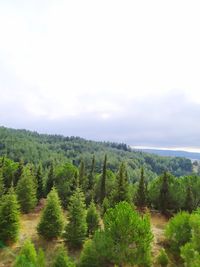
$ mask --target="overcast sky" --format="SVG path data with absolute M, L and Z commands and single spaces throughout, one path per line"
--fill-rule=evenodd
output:
M 9 127 L 36 130 L 40 132 L 79 136 L 96 140 L 106 140 L 122 142 L 137 146 L 172 147 L 200 149 L 200 1 L 170 0 L 166 1 L 156 0 L 137 1 L 115 0 L 88 1 L 34 0 L 7 0 L 0 3 L 0 124 Z

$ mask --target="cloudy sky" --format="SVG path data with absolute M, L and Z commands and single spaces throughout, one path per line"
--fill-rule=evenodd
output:
M 166 1 L 156 0 L 129 0 L 74 1 L 50 0 L 7 0 L 0 3 L 0 124 L 9 127 L 30 129 L 45 133 L 54 133 L 81 136 L 89 139 L 125 142 L 131 145 L 141 146 L 200 149 L 200 1 L 170 0 Z

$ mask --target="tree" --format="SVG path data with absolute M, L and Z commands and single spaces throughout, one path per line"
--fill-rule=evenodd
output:
M 0 200 L 1 198 L 5 192 L 4 182 L 3 177 L 2 171 L 0 168 Z
M 0 239 L 3 243 L 8 241 L 10 242 L 14 242 L 18 239 L 20 221 L 19 220 L 19 206 L 18 204 L 16 195 L 13 188 L 11 188 L 7 194 L 2 197 L 0 205 Z
M 14 187 L 16 187 L 19 180 L 23 172 L 24 164 L 23 160 L 20 160 L 19 164 L 18 165 L 17 169 L 14 175 L 14 179 L 13 183 Z
M 164 172 L 164 174 L 162 178 L 162 182 L 160 190 L 159 200 L 161 212 L 164 214 L 166 214 L 168 206 L 170 201 L 169 184 L 168 180 L 168 176 L 167 172 Z
M 81 252 L 80 261 L 79 266 L 82 267 L 89 267 L 87 266 L 93 267 L 97 267 L 104 266 L 106 265 L 102 265 L 95 247 L 94 241 L 93 241 L 90 239 L 89 239 L 84 243 L 83 250 Z
M 23 246 L 20 252 L 15 261 L 14 266 L 15 267 L 45 267 L 45 257 L 43 252 L 42 249 L 39 249 L 38 255 L 35 249 L 34 244 L 29 240 L 27 240 L 23 245 Z
M 62 210 L 60 201 L 57 192 L 55 188 L 53 188 L 50 193 L 49 193 L 47 198 L 47 202 L 42 214 L 38 227 L 37 226 L 38 233 L 42 236 L 47 239 L 57 238 L 57 237 L 61 236 L 63 228 L 63 223 L 64 225 Z
M 124 163 L 122 162 L 120 165 L 119 170 L 117 175 L 116 186 L 116 192 L 114 198 L 114 202 L 117 203 L 121 201 L 125 201 L 129 202 L 130 201 L 129 190 L 129 184 L 127 174 L 126 168 Z
M 106 195 L 106 179 L 107 163 L 107 155 L 105 155 L 103 166 L 103 169 L 101 179 L 100 194 L 100 203 L 102 204 L 104 199 Z
M 187 212 L 181 212 L 177 214 L 172 218 L 170 219 L 166 227 L 166 229 L 165 234 L 168 241 L 171 249 L 174 254 L 179 254 L 180 250 L 180 247 L 184 245 L 188 242 L 189 242 L 192 236 L 191 231 L 190 218 L 190 214 Z
M 81 192 L 79 188 L 77 188 L 73 195 L 72 195 L 70 199 L 69 212 L 69 221 L 66 227 L 66 232 L 64 236 L 66 241 L 73 247 L 80 247 L 83 243 L 86 237 L 87 231 L 86 214 L 86 210 L 83 193 Z
M 84 193 L 85 192 L 87 191 L 88 184 L 88 180 L 85 169 L 85 165 L 83 160 L 81 160 L 79 168 L 79 180 L 80 186 Z
M 44 197 L 43 185 L 43 181 L 42 168 L 41 164 L 39 164 L 36 174 L 37 191 L 37 199 L 39 200 L 43 197 Z
M 53 263 L 52 267 L 75 267 L 75 265 L 73 261 L 68 257 L 67 252 L 66 252 L 64 247 L 63 246 L 59 248 L 55 257 L 55 259 Z
M 27 167 L 23 169 L 23 172 L 21 177 L 17 185 L 17 195 L 18 199 L 22 212 L 27 213 L 29 213 L 35 206 L 37 202 L 36 193 L 36 188 L 33 175 L 32 175 L 29 167 Z
M 146 187 L 144 175 L 144 169 L 142 166 L 141 170 L 141 174 L 138 188 L 136 198 L 136 203 L 138 207 L 143 208 L 146 204 Z
M 185 203 L 185 208 L 190 214 L 193 210 L 194 206 L 194 199 L 190 183 L 187 187 Z
M 47 177 L 46 186 L 46 195 L 48 195 L 54 185 L 55 178 L 54 175 L 54 167 L 52 161 L 50 167 L 49 172 Z
M 91 168 L 88 178 L 88 190 L 94 190 L 94 181 L 95 183 L 94 178 L 95 164 L 95 155 L 93 155 Z
M 169 260 L 168 256 L 163 248 L 162 250 L 161 248 L 159 255 L 157 257 L 157 263 L 162 267 L 167 267 L 168 263 L 169 265 Z
M 89 235 L 93 235 L 96 230 L 98 229 L 99 225 L 99 215 L 97 211 L 96 207 L 94 203 L 94 201 L 92 201 L 87 211 L 87 215 L 86 219 L 88 228 L 88 233 Z
M 151 261 L 151 244 L 153 237 L 151 230 L 150 221 L 148 216 L 140 217 L 138 213 L 134 210 L 131 205 L 126 202 L 119 202 L 114 208 L 110 208 L 106 213 L 104 217 L 104 230 L 101 231 L 101 235 L 103 235 L 104 243 L 101 247 L 102 252 L 97 253 L 103 253 L 109 261 L 118 265 L 118 266 L 122 266 L 128 264 L 136 265 L 141 266 L 149 266 Z M 96 237 L 95 235 L 94 241 Z

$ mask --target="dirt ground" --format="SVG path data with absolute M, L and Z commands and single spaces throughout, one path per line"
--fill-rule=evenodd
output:
M 36 209 L 34 213 L 26 214 L 21 216 L 21 223 L 20 234 L 18 242 L 14 245 L 0 249 L 0 267 L 11 267 L 22 245 L 27 238 L 31 239 L 35 244 L 37 248 L 41 246 L 44 250 L 47 258 L 47 262 L 51 260 L 54 253 L 57 247 L 62 241 L 61 239 L 48 242 L 38 237 L 36 229 L 40 218 L 40 213 L 41 213 L 40 209 Z M 153 257 L 155 258 L 162 246 L 162 243 L 164 239 L 164 228 L 167 222 L 166 218 L 158 213 L 152 211 L 151 215 L 151 219 L 152 229 L 154 235 L 153 248 Z M 72 253 L 72 256 L 77 256 L 74 254 Z

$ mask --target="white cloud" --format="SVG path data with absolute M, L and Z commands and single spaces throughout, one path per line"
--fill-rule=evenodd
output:
M 183 95 L 192 103 L 200 104 L 200 81 L 199 77 L 200 69 L 200 45 L 199 30 L 200 20 L 199 11 L 200 5 L 199 1 L 173 0 L 166 1 L 154 0 L 150 1 L 146 0 L 136 1 L 131 0 L 73 1 L 54 0 L 50 1 L 21 1 L 9 0 L 0 2 L 0 66 L 6 75 L 0 82 L 0 91 L 3 96 L 0 100 L 2 114 L 5 106 L 10 107 L 16 115 L 15 108 L 20 106 L 20 110 L 26 111 L 18 116 L 22 119 L 25 115 L 35 119 L 42 117 L 54 121 L 65 118 L 79 118 L 85 114 L 90 117 L 110 121 L 117 118 L 126 118 L 128 114 L 136 114 L 139 118 L 146 115 L 142 113 L 143 107 L 135 107 L 140 99 L 149 99 L 154 110 L 154 120 L 158 119 L 161 114 L 153 103 L 157 103 L 159 99 L 163 99 L 163 95 L 174 95 L 178 92 Z

